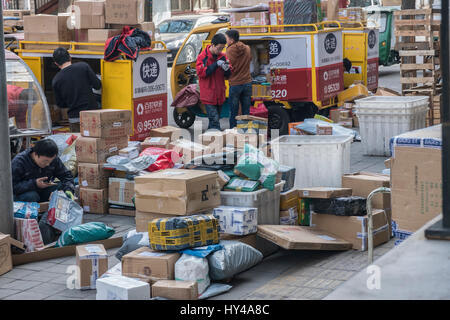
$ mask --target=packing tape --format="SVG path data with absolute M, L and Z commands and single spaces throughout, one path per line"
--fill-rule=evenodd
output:
M 91 289 L 95 289 L 96 287 L 96 280 L 98 279 L 99 275 L 98 276 L 99 270 L 99 257 L 97 256 L 91 260 L 92 262 L 92 269 L 91 278 L 90 276 L 91 284 L 90 282 Z
M 357 233 L 357 238 L 360 239 L 362 239 L 362 251 L 364 251 L 367 249 L 366 244 L 366 239 L 368 239 L 368 232 L 365 232 L 365 230 L 362 231 Z M 374 230 L 373 231 L 373 235 L 375 235 L 386 230 L 389 230 L 389 224 L 386 224 L 381 227 Z

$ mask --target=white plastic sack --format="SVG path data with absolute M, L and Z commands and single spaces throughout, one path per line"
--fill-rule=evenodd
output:
M 213 281 L 227 279 L 254 266 L 262 261 L 263 257 L 262 253 L 250 246 L 239 241 L 229 240 L 223 240 L 219 243 L 225 247 L 221 250 L 217 251 L 208 256 L 209 270 L 209 276 Z
M 183 254 L 180 259 L 176 262 L 175 267 L 175 280 L 188 281 L 197 281 L 198 285 L 198 291 L 199 295 L 203 293 L 207 288 L 210 284 L 208 260 L 205 258 L 199 258 L 191 255 Z

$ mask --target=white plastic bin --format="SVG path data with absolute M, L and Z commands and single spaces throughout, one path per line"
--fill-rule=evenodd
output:
M 356 114 L 359 120 L 360 129 L 360 133 L 364 150 L 364 154 L 369 155 L 386 156 L 390 156 L 390 139 L 395 136 L 413 130 L 424 128 L 426 124 L 426 117 L 428 110 L 428 96 L 374 96 L 356 100 Z
M 272 157 L 282 165 L 296 167 L 295 188 L 314 187 L 341 187 L 341 179 L 342 175 L 350 172 L 350 148 L 353 140 L 353 136 L 337 136 L 313 135 L 309 136 L 293 135 L 289 135 L 280 137 L 271 141 L 272 153 Z
M 280 197 L 280 193 L 285 182 L 283 181 L 275 185 L 273 192 L 267 189 L 263 189 L 252 192 L 221 191 L 221 204 L 225 206 L 248 207 L 253 208 L 257 208 L 257 219 L 258 225 L 265 224 L 279 225 Z

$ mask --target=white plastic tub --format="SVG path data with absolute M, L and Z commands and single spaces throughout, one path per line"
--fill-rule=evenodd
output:
M 285 182 L 283 181 L 275 185 L 274 191 L 270 191 L 267 189 L 262 189 L 257 191 L 249 192 L 221 191 L 221 204 L 227 206 L 246 207 L 257 208 L 257 219 L 258 225 L 265 224 L 279 225 L 280 197 L 280 193 Z
M 356 100 L 356 114 L 359 120 L 360 132 L 365 155 L 390 156 L 390 139 L 400 134 L 414 130 L 424 128 L 426 124 L 426 117 L 428 110 L 428 96 L 374 96 Z
M 274 139 L 271 143 L 273 158 L 281 164 L 294 167 L 296 168 L 295 188 L 314 187 L 341 187 L 341 179 L 342 175 L 350 172 L 350 147 L 353 140 L 353 136 L 336 136 L 314 135 L 309 136 L 293 135 L 288 135 Z

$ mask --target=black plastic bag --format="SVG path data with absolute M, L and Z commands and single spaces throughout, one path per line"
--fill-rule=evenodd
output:
M 340 216 L 363 216 L 367 214 L 366 205 L 366 199 L 361 197 L 354 196 L 350 197 L 345 197 L 326 199 L 311 199 L 312 208 L 314 212 L 318 213 L 329 214 Z

